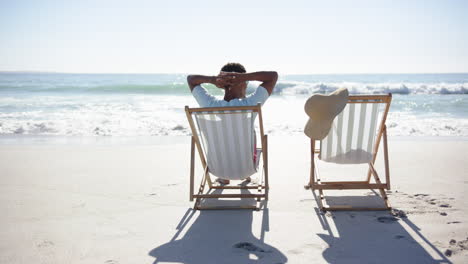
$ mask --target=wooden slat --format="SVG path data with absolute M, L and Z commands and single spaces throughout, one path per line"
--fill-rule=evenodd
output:
M 323 209 L 323 211 L 384 211 L 391 210 L 391 207 L 349 207 L 331 206 L 324 206 Z
M 242 106 L 222 107 L 213 107 L 193 108 L 188 108 L 187 106 L 189 114 L 190 113 L 197 112 L 207 112 L 226 111 L 249 110 L 255 112 L 261 111 L 258 109 L 260 109 L 258 105 L 254 106 Z
M 215 189 L 259 189 L 257 188 L 265 189 L 265 186 L 260 185 L 260 186 L 255 185 L 245 186 L 215 186 L 215 185 L 210 188 Z
M 197 206 L 197 208 L 195 209 L 202 210 L 233 210 L 244 209 L 248 209 L 259 210 L 259 207 L 255 206 L 250 206 L 245 205 L 241 206 Z
M 356 184 L 314 184 L 312 185 L 312 189 L 321 189 L 325 190 L 327 189 L 331 190 L 332 189 L 336 190 L 349 189 L 379 189 L 384 188 L 387 186 L 384 184 L 363 184 L 360 183 Z
M 214 112 L 209 111 L 211 112 L 203 112 L 200 114 L 198 115 L 204 115 L 208 116 L 215 115 L 221 115 L 238 114 L 243 114 L 255 112 L 257 111 L 246 111 L 240 112 L 224 111 L 219 112 L 213 111 Z
M 366 181 L 322 181 L 321 184 L 368 184 L 368 182 Z
M 265 197 L 265 194 L 195 194 L 194 197 L 199 198 L 256 198 L 261 197 L 259 198 Z
M 348 101 L 348 104 L 357 104 L 361 103 L 372 104 L 380 103 L 378 104 L 385 103 L 384 101 Z
M 348 102 L 358 100 L 380 100 L 384 102 L 389 102 L 387 101 L 391 98 L 391 94 L 382 94 L 380 95 L 349 95 L 348 98 Z

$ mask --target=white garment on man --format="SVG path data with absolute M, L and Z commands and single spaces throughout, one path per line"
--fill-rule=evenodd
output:
M 200 85 L 197 85 L 192 91 L 193 95 L 200 106 L 201 107 L 216 107 L 239 106 L 251 106 L 256 105 L 261 102 L 262 106 L 269 97 L 268 91 L 263 87 L 259 86 L 254 93 L 250 94 L 245 98 L 238 98 L 230 100 L 229 102 L 222 99 L 217 98 L 214 96 L 209 94 L 207 90 Z

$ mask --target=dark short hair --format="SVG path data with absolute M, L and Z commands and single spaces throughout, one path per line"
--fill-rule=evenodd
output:
M 246 73 L 246 71 L 243 65 L 239 63 L 226 63 L 221 69 L 221 71 L 226 72 L 233 72 L 242 73 Z

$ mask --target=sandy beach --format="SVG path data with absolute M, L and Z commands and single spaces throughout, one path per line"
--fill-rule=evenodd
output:
M 312 192 L 303 188 L 309 173 L 309 146 L 306 136 L 270 136 L 270 199 L 261 211 L 242 210 L 226 211 L 193 211 L 188 199 L 189 177 L 189 137 L 173 137 L 169 143 L 153 144 L 9 144 L 0 146 L 0 208 L 2 212 L 0 232 L 0 263 L 338 263 L 466 263 L 468 259 L 468 203 L 464 197 L 468 188 L 468 166 L 465 162 L 468 152 L 468 141 L 456 139 L 390 138 L 389 145 L 392 190 L 389 195 L 391 205 L 396 209 L 392 214 L 388 212 L 334 212 L 320 213 Z M 377 203 L 371 190 L 342 193 L 345 198 L 336 197 L 340 192 L 327 192 L 332 201 L 342 199 L 359 203 Z M 318 163 L 323 175 L 362 175 L 359 166 L 342 168 Z M 377 163 L 377 168 L 382 170 L 382 164 Z

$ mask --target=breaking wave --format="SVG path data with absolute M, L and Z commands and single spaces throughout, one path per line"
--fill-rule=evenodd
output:
M 282 95 L 311 95 L 315 93 L 329 93 L 339 88 L 347 88 L 351 94 L 383 94 L 387 93 L 407 95 L 408 94 L 468 94 L 468 83 L 355 83 L 349 82 L 331 83 L 286 82 L 279 82 L 275 88 L 275 93 Z

